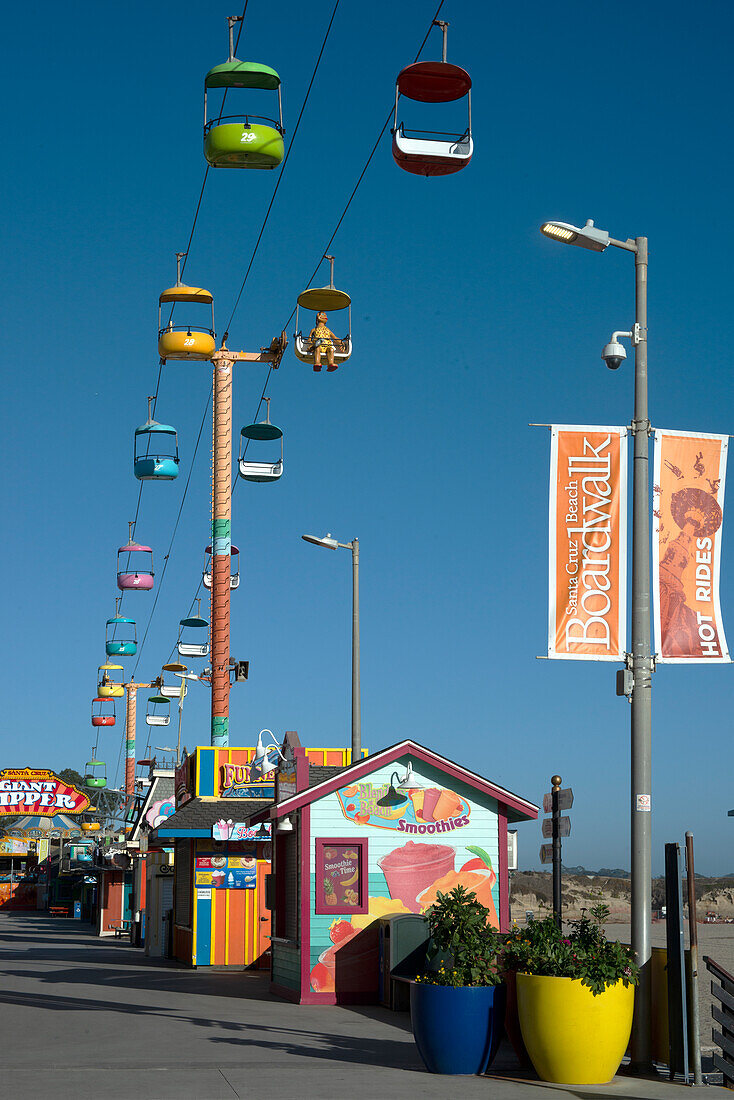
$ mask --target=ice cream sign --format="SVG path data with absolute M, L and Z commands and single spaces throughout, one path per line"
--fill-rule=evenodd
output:
M 403 788 L 397 783 L 377 785 L 362 783 L 345 787 L 336 793 L 344 816 L 355 824 L 393 830 L 406 834 L 417 835 L 432 835 L 450 832 L 468 825 L 471 811 L 469 803 L 453 791 L 441 787 L 425 788 Z
M 256 858 L 254 854 L 226 855 L 215 853 L 197 855 L 195 861 L 195 887 L 200 887 L 220 889 L 255 889 L 257 878 Z
M 66 783 L 49 770 L 23 769 L 7 769 L 0 772 L 0 815 L 18 815 L 29 814 L 52 817 L 59 813 L 70 814 L 77 814 L 86 810 L 90 804 L 88 797 L 72 785 Z

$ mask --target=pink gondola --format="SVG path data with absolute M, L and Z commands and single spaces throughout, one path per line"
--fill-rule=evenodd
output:
M 132 538 L 132 523 L 130 523 L 130 538 L 128 543 L 118 549 L 117 570 L 117 580 L 118 588 L 123 591 L 134 590 L 148 591 L 154 587 L 154 574 L 152 566 L 152 548 L 148 546 L 134 542 Z

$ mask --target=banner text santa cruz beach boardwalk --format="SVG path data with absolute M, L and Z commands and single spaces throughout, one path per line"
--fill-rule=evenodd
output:
M 626 648 L 626 595 L 627 429 L 620 427 L 551 426 L 551 457 L 549 527 L 549 615 L 548 658 L 564 659 L 623 661 Z

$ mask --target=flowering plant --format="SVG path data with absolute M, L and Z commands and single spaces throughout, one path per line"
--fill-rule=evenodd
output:
M 541 921 L 532 921 L 524 928 L 515 927 L 504 939 L 502 951 L 502 964 L 505 969 L 528 974 L 575 978 L 590 988 L 594 996 L 621 980 L 625 986 L 638 984 L 639 972 L 631 947 L 615 941 L 608 941 L 602 926 L 609 913 L 608 906 L 601 904 L 591 909 L 591 917 L 583 909 L 581 919 L 570 922 L 570 930 L 567 935 L 557 927 L 554 918 L 550 916 Z
M 492 986 L 500 983 L 502 979 L 498 964 L 498 951 L 501 945 L 498 933 L 488 925 L 489 911 L 477 898 L 475 894 L 458 885 L 448 893 L 438 893 L 438 898 L 425 915 L 429 927 L 430 939 L 427 959 L 429 970 L 415 979 L 420 983 L 459 987 L 470 986 Z

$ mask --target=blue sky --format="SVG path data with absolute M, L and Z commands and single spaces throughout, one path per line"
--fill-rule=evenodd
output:
M 361 538 L 363 741 L 375 749 L 410 736 L 538 802 L 557 770 L 577 795 L 564 860 L 589 866 L 628 866 L 629 706 L 615 697 L 612 666 L 544 661 L 547 594 L 548 433 L 527 422 L 626 424 L 631 416 L 632 370 L 606 371 L 599 354 L 612 329 L 630 327 L 634 306 L 632 258 L 614 250 L 598 255 L 552 244 L 537 232 L 543 219 L 594 220 L 616 237 L 650 237 L 650 410 L 655 426 L 726 433 L 733 424 L 731 278 L 729 57 L 733 12 L 721 3 L 696 20 L 683 4 L 526 4 L 502 7 L 446 0 L 450 58 L 472 73 L 475 157 L 465 172 L 428 181 L 397 169 L 386 133 L 334 243 L 337 282 L 352 294 L 354 355 L 337 373 L 316 375 L 289 352 L 269 384 L 273 418 L 285 431 L 285 475 L 277 485 L 239 485 L 234 495 L 233 536 L 241 551 L 243 581 L 232 604 L 232 653 L 251 662 L 251 679 L 231 692 L 231 742 L 252 745 L 260 728 L 295 729 L 307 745 L 348 743 L 350 714 L 350 562 L 346 552 L 328 553 L 300 542 L 302 532 Z M 83 767 L 92 741 L 88 710 L 115 596 L 115 555 L 136 508 L 131 442 L 157 380 L 156 296 L 174 280 L 174 251 L 185 248 L 205 167 L 201 148 L 202 76 L 226 57 L 226 7 L 181 4 L 15 8 L 6 16 L 4 76 L 17 104 L 6 118 L 3 272 L 4 631 L 0 666 L 2 766 Z M 395 74 L 414 57 L 436 5 L 373 3 L 368 9 L 342 0 L 293 152 L 231 333 L 229 347 L 256 349 L 280 331 L 320 256 L 392 104 Z M 701 872 L 734 872 L 729 838 L 731 670 L 669 667 L 656 673 L 653 689 L 653 868 L 662 868 L 663 844 L 693 829 Z M 185 277 L 212 290 L 220 332 L 230 313 L 277 177 L 275 173 L 221 171 L 209 175 Z M 281 73 L 288 143 L 334 4 L 250 1 L 239 57 L 268 63 Z M 157 676 L 199 582 L 209 531 L 209 427 L 205 427 L 164 582 L 139 666 L 138 679 Z M 157 417 L 178 427 L 183 474 L 176 482 L 144 486 L 137 535 L 154 547 L 160 577 L 209 390 L 208 365 L 170 362 L 163 370 Z M 254 415 L 266 372 L 248 365 L 237 370 L 234 402 L 236 431 Z M 208 695 L 193 684 L 186 706 L 183 738 L 188 746 L 209 741 Z M 730 637 L 734 631 L 734 544 L 724 522 L 722 602 Z M 541 828 L 528 824 L 520 832 L 520 865 L 536 866 Z M 124 606 L 145 629 L 153 597 L 134 593 Z M 120 722 L 99 747 L 114 773 L 122 730 Z M 439 56 L 440 38 L 435 30 L 423 57 Z

